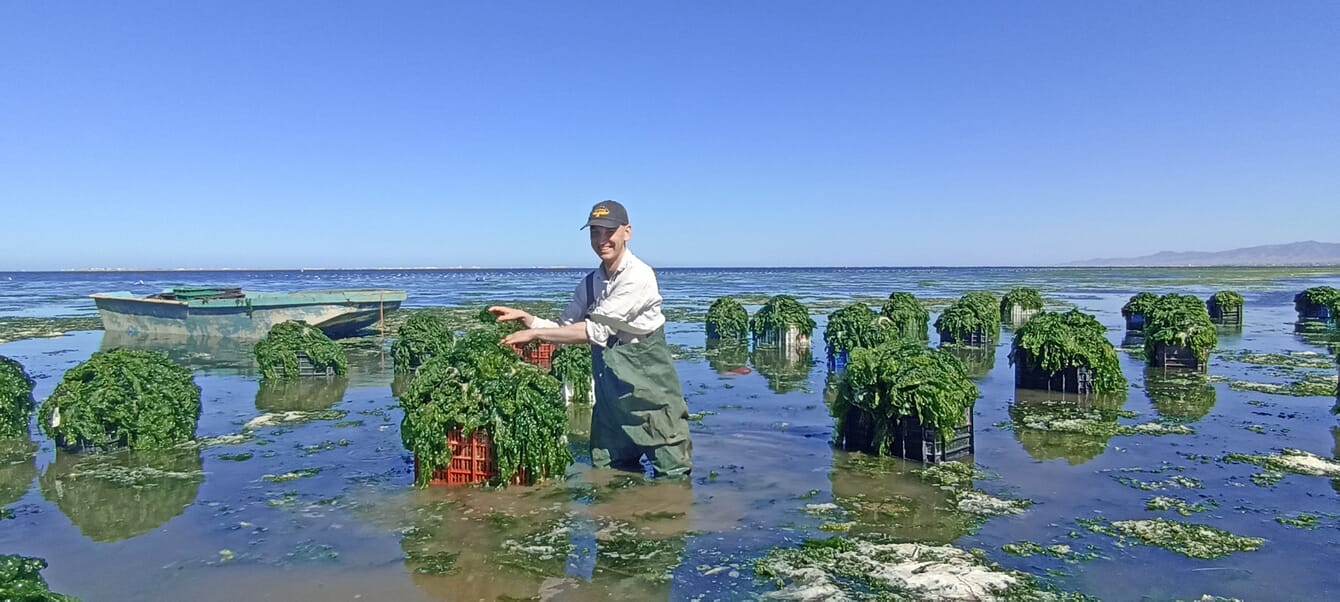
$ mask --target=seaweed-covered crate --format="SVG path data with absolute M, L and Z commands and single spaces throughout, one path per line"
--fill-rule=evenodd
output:
M 468 438 L 463 436 L 461 429 L 455 428 L 447 432 L 447 440 L 453 455 L 449 466 L 434 470 L 429 483 L 433 485 L 459 486 L 491 481 L 498 476 L 498 470 L 493 454 L 490 437 L 482 431 L 477 430 Z M 519 472 L 508 482 L 513 485 L 524 485 L 526 480 L 524 470 Z M 417 456 L 414 462 L 415 475 L 417 479 L 421 469 Z
M 985 332 L 981 331 L 975 331 L 968 333 L 960 339 L 948 332 L 943 331 L 939 331 L 940 340 L 942 344 L 954 344 L 977 347 L 983 347 L 988 346 L 992 342 Z
M 1153 354 L 1149 359 L 1150 365 L 1154 367 L 1179 369 L 1200 370 L 1205 368 L 1191 350 L 1185 347 L 1163 343 L 1156 343 Z
M 1134 331 L 1140 331 L 1144 329 L 1145 317 L 1143 313 L 1132 313 L 1125 316 L 1125 325 L 1127 330 Z
M 849 360 L 850 354 L 847 349 L 835 350 L 830 346 L 827 351 L 827 362 L 829 372 L 837 374 L 842 372 L 845 368 Z
M 512 350 L 521 356 L 523 360 L 540 368 L 546 371 L 550 369 L 552 357 L 557 348 L 554 344 L 546 342 L 539 342 L 523 346 L 519 345 L 513 345 Z
M 1205 303 L 1212 322 L 1220 325 L 1239 326 L 1243 325 L 1242 306 L 1230 308 L 1221 308 L 1212 298 Z
M 1048 373 L 1043 370 L 1026 366 L 1024 360 L 1015 364 L 1016 389 L 1025 389 L 1051 391 L 1085 395 L 1093 393 L 1093 376 L 1091 371 L 1084 367 L 1073 367 L 1054 373 Z
M 926 463 L 933 463 L 956 460 L 973 454 L 975 446 L 972 411 L 970 408 L 965 414 L 964 422 L 956 428 L 946 444 L 941 442 L 936 429 L 924 428 L 914 415 L 901 417 L 890 434 L 890 453 L 895 456 Z M 875 426 L 869 415 L 857 408 L 851 407 L 844 422 L 844 432 L 839 434 L 838 446 L 844 449 L 869 453 L 878 453 L 879 442 L 875 441 Z
M 323 369 L 316 368 L 308 355 L 302 351 L 296 351 L 295 355 L 298 367 L 299 375 L 303 377 L 312 376 L 335 376 L 335 369 L 333 366 L 328 366 Z M 281 372 L 284 370 L 281 364 L 275 367 Z
M 755 337 L 755 347 L 773 347 L 788 350 L 797 350 L 806 348 L 810 345 L 809 337 L 801 333 L 798 327 L 792 326 L 785 331 L 775 330 L 763 332 Z

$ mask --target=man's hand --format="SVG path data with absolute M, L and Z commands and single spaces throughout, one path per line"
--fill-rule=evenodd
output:
M 529 313 L 523 310 L 502 306 L 491 306 L 487 310 L 494 315 L 496 320 L 500 322 L 518 320 L 522 320 L 528 327 L 533 317 Z
M 518 345 L 525 345 L 531 342 L 539 339 L 539 333 L 534 329 L 527 329 L 518 331 L 508 335 L 501 340 L 501 344 L 505 346 Z

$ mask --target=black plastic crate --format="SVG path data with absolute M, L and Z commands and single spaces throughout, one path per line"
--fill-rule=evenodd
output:
M 1160 342 L 1155 344 L 1154 352 L 1149 359 L 1149 365 L 1153 367 L 1177 369 L 1198 370 L 1203 370 L 1205 367 L 1191 350 L 1185 347 Z
M 966 414 L 964 423 L 955 429 L 948 442 L 941 442 L 936 429 L 924 428 L 915 416 L 904 416 L 900 418 L 891 433 L 887 433 L 889 454 L 911 460 L 926 463 L 935 463 L 956 460 L 973 454 L 975 450 L 975 441 L 971 408 Z M 844 424 L 844 432 L 840 434 L 837 445 L 844 449 L 874 454 L 879 453 L 880 444 L 877 440 L 873 421 L 863 412 L 856 408 L 850 408 Z
M 1145 322 L 1145 317 L 1143 313 L 1132 313 L 1125 316 L 1125 325 L 1127 330 L 1132 331 L 1139 331 L 1143 330 Z
M 992 339 L 984 331 L 975 331 L 968 333 L 960 339 L 950 333 L 943 331 L 937 331 L 940 337 L 941 344 L 947 344 L 951 345 L 955 344 L 967 346 L 980 347 L 990 346 L 993 342 Z
M 1094 393 L 1093 375 L 1091 371 L 1084 367 L 1073 367 L 1054 373 L 1049 373 L 1043 370 L 1026 366 L 1027 361 L 1019 361 L 1015 366 L 1016 388 L 1061 392 L 1083 395 Z

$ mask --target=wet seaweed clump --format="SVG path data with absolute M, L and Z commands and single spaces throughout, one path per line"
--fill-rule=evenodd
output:
M 1000 318 L 1002 323 L 1013 323 L 1030 319 L 1030 312 L 1037 312 L 1042 310 L 1044 306 L 1043 299 L 1039 291 L 1035 289 L 1026 287 L 1018 287 L 1010 290 L 1001 298 L 999 306 Z
M 513 352 L 499 344 L 498 332 L 487 329 L 468 333 L 447 353 L 435 356 L 421 366 L 399 400 L 405 414 L 400 428 L 404 447 L 414 453 L 420 466 L 416 476 L 416 486 L 426 487 L 434 471 L 448 466 L 453 456 L 445 435 L 457 429 L 467 438 L 480 430 L 489 436 L 498 473 L 504 482 L 520 471 L 529 484 L 546 477 L 562 475 L 572 458 L 565 439 L 568 423 L 559 383 L 553 376 L 523 361 Z
M 427 312 L 418 312 L 413 315 L 398 329 L 396 341 L 392 345 L 392 353 L 394 361 L 394 373 L 399 374 L 410 373 L 429 358 L 446 352 L 453 346 L 455 337 L 445 318 L 438 314 Z
M 886 329 L 878 327 L 879 315 L 862 303 L 853 303 L 830 314 L 825 328 L 824 339 L 830 356 L 845 351 L 849 352 L 854 349 L 875 347 L 889 338 Z
M 32 392 L 35 382 L 25 371 L 20 363 L 7 357 L 0 356 L 0 439 L 26 437 L 28 433 L 28 420 L 35 406 Z
M 1295 449 L 1283 449 L 1279 454 L 1267 455 L 1256 455 L 1237 453 L 1230 453 L 1222 459 L 1226 463 L 1247 463 L 1263 467 L 1268 471 L 1279 473 L 1289 473 L 1312 476 L 1340 478 L 1340 461 L 1328 459 L 1306 451 Z
M 1121 309 L 1122 318 L 1129 320 L 1134 316 L 1145 316 L 1152 310 L 1161 297 L 1153 292 L 1141 292 L 1131 297 Z
M 1195 559 L 1214 559 L 1226 556 L 1234 552 L 1259 550 L 1264 544 L 1264 538 L 1241 536 L 1210 526 L 1158 518 L 1156 519 L 1115 521 L 1109 524 L 1100 519 L 1084 521 L 1085 526 L 1091 531 L 1111 536 L 1126 541 L 1134 541 L 1147 545 L 1158 547 Z
M 19 602 L 78 602 L 76 598 L 56 593 L 50 591 L 44 578 L 40 575 L 40 571 L 48 567 L 44 559 L 12 555 L 0 555 L 0 600 Z
M 1239 293 L 1229 290 L 1222 290 L 1213 294 L 1210 299 L 1210 305 L 1214 306 L 1221 312 L 1230 312 L 1242 309 L 1245 301 L 1243 296 Z
M 591 347 L 585 345 L 565 345 L 558 348 L 551 357 L 551 372 L 562 384 L 565 401 L 572 403 L 590 405 L 594 403 L 593 390 L 593 363 Z
M 1304 290 L 1295 296 L 1295 308 L 1301 317 L 1311 315 L 1313 308 L 1323 308 L 1327 309 L 1332 320 L 1336 320 L 1340 313 L 1340 290 L 1329 286 L 1319 286 Z
M 913 294 L 904 292 L 893 292 L 883 304 L 880 311 L 880 322 L 881 328 L 891 330 L 893 337 L 925 341 L 929 340 L 928 328 L 929 322 L 929 312 Z
M 733 297 L 725 296 L 714 301 L 709 307 L 706 318 L 707 339 L 711 340 L 732 341 L 743 341 L 748 337 L 750 330 L 750 322 L 748 313 L 743 306 Z
M 94 353 L 88 360 L 67 371 L 53 393 L 41 405 L 38 411 L 39 424 L 45 433 L 59 444 L 68 447 L 159 449 L 194 439 L 201 408 L 200 389 L 193 380 L 190 370 L 174 362 L 164 353 L 144 350 L 113 349 Z
M 802 338 L 808 340 L 817 324 L 810 316 L 806 307 L 793 297 L 788 295 L 778 295 L 771 298 L 750 318 L 750 331 L 756 344 L 777 344 L 784 337 L 793 332 Z
M 829 409 L 837 421 L 835 443 L 847 449 L 865 449 L 881 455 L 891 455 L 904 417 L 914 418 L 923 429 L 934 429 L 941 441 L 946 442 L 954 435 L 954 429 L 963 424 L 980 393 L 958 360 L 944 349 L 929 349 L 919 342 L 899 341 L 886 343 L 875 348 L 854 350 L 838 385 L 838 393 Z
M 310 364 L 310 372 L 317 374 L 327 374 L 344 375 L 348 369 L 348 362 L 344 349 L 319 329 L 300 321 L 293 320 L 277 324 L 254 346 L 254 354 L 264 379 L 281 378 L 295 378 L 303 375 L 306 367 L 300 365 L 300 353 Z
M 1018 329 L 1014 335 L 1010 357 L 1011 364 L 1019 364 L 1029 370 L 1044 373 L 1051 376 L 1073 368 L 1086 369 L 1092 377 L 1093 393 L 1119 394 L 1126 391 L 1128 383 L 1121 370 L 1119 360 L 1113 346 L 1106 337 L 1106 328 L 1092 316 L 1074 309 L 1064 313 L 1041 312 Z
M 1218 343 L 1216 329 L 1203 302 L 1193 296 L 1174 294 L 1162 296 L 1145 315 L 1145 334 L 1144 349 L 1146 357 L 1152 362 L 1156 356 L 1156 349 L 1159 344 L 1187 349 L 1194 354 L 1200 365 L 1204 367 L 1210 352 Z
M 972 345 L 985 345 L 995 341 L 999 337 L 1000 315 L 996 299 L 990 294 L 982 292 L 969 292 L 949 306 L 936 320 L 934 326 L 945 343 Z

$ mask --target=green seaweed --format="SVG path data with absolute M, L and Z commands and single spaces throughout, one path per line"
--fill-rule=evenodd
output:
M 19 362 L 4 356 L 0 356 L 0 439 L 24 437 L 28 436 L 28 422 L 35 405 L 32 393 L 34 381 L 25 371 Z
M 709 307 L 705 321 L 709 339 L 715 339 L 724 341 L 739 340 L 745 340 L 750 333 L 750 318 L 744 307 L 734 297 L 726 296 L 715 300 Z
M 1032 310 L 1040 311 L 1044 308 L 1043 298 L 1038 290 L 1026 287 L 1018 287 L 1010 290 L 1001 298 L 999 306 L 1000 320 L 1003 324 L 1011 321 L 1014 308 L 1018 308 L 1025 311 Z
M 438 314 L 426 312 L 419 312 L 409 317 L 397 331 L 397 337 L 392 346 L 393 365 L 395 374 L 405 374 L 411 372 L 429 358 L 447 352 L 454 344 L 454 335 L 445 318 Z
M 1128 384 L 1121 370 L 1119 360 L 1113 347 L 1106 337 L 1106 328 L 1092 316 L 1075 310 L 1063 313 L 1043 312 L 1035 316 L 1015 332 L 1010 357 L 1011 364 L 1020 364 L 1029 369 L 1054 374 L 1070 368 L 1085 368 L 1092 374 L 1094 391 L 1098 393 L 1116 394 L 1126 391 Z
M 928 341 L 929 312 L 917 298 L 910 293 L 902 292 L 895 292 L 881 305 L 879 327 L 892 331 L 891 336 L 899 338 Z
M 193 439 L 200 413 L 200 389 L 195 383 L 189 370 L 175 363 L 161 352 L 141 350 L 114 349 L 96 352 L 86 361 L 67 371 L 53 393 L 41 405 L 38 411 L 39 423 L 45 433 L 60 444 L 69 447 L 85 446 L 104 449 L 123 447 L 134 449 L 162 449 Z
M 815 321 L 810 317 L 807 308 L 790 295 L 778 295 L 771 298 L 750 318 L 750 330 L 756 343 L 761 339 L 765 339 L 770 336 L 782 336 L 791 328 L 797 329 L 801 335 L 807 338 L 811 336 L 816 325 Z
M 1261 538 L 1241 536 L 1207 525 L 1180 522 L 1161 518 L 1156 519 L 1115 521 L 1110 523 L 1099 520 L 1089 522 L 1085 525 L 1091 531 L 1108 535 L 1119 539 L 1162 548 L 1195 559 L 1214 559 L 1226 556 L 1234 552 L 1259 550 L 1264 544 L 1265 540 Z
M 345 350 L 319 329 L 300 321 L 293 320 L 274 325 L 263 339 L 254 345 L 254 354 L 263 379 L 294 378 L 301 376 L 297 353 L 305 354 L 318 374 L 330 370 L 337 375 L 344 375 L 348 369 L 348 362 Z
M 830 408 L 831 414 L 837 419 L 835 442 L 849 448 L 870 449 L 881 455 L 891 455 L 896 428 L 903 416 L 914 417 L 924 429 L 934 429 L 943 442 L 953 437 L 954 429 L 963 423 L 980 393 L 958 360 L 943 349 L 930 350 L 918 342 L 896 340 L 871 349 L 853 349 L 848 364 L 838 383 L 838 393 Z
M 32 338 L 44 338 L 64 335 L 69 332 L 102 330 L 101 320 L 98 316 L 88 317 L 28 317 L 6 316 L 0 318 L 0 343 L 4 343 Z
M 1156 345 L 1160 343 L 1185 348 L 1191 351 L 1203 366 L 1207 360 L 1209 352 L 1218 344 L 1217 331 L 1203 302 L 1192 296 L 1176 294 L 1163 295 L 1145 314 L 1144 331 L 1145 335 L 1144 348 L 1145 354 L 1149 361 L 1154 362 Z
M 1174 511 L 1183 516 L 1190 516 L 1195 513 L 1205 512 L 1213 508 L 1219 507 L 1219 503 L 1212 499 L 1193 503 L 1180 498 L 1168 496 L 1156 496 L 1146 501 L 1146 509 L 1150 511 Z
M 1140 292 L 1130 298 L 1127 302 L 1121 309 L 1121 313 L 1124 318 L 1128 318 L 1133 315 L 1147 315 L 1157 303 L 1160 298 L 1157 294 L 1149 292 Z
M 40 574 L 48 565 L 44 559 L 12 555 L 0 555 L 0 600 L 7 602 L 78 602 L 76 598 L 56 593 L 50 591 L 46 582 Z
M 427 486 L 432 470 L 447 466 L 453 456 L 445 438 L 448 431 L 458 428 L 466 438 L 481 429 L 489 435 L 500 477 L 504 481 L 522 470 L 528 483 L 562 474 L 573 458 L 564 439 L 567 428 L 567 417 L 556 378 L 525 362 L 514 353 L 500 345 L 497 330 L 481 330 L 468 333 L 448 353 L 431 358 L 419 368 L 400 400 L 404 415 L 401 426 L 402 444 L 415 454 L 421 467 L 416 479 L 416 486 Z
M 591 396 L 591 384 L 593 376 L 593 368 L 592 349 L 586 345 L 564 345 L 557 348 L 551 358 L 551 373 L 561 382 L 571 387 L 572 395 L 571 403 L 591 405 L 594 401 Z
M 1220 311 L 1230 311 L 1243 308 L 1244 303 L 1244 299 L 1241 294 L 1230 290 L 1222 290 L 1213 294 L 1210 300 L 1212 304 L 1218 307 Z
M 887 340 L 886 330 L 876 327 L 879 315 L 861 303 L 853 303 L 830 314 L 824 332 L 824 339 L 830 354 L 861 348 L 872 348 Z

